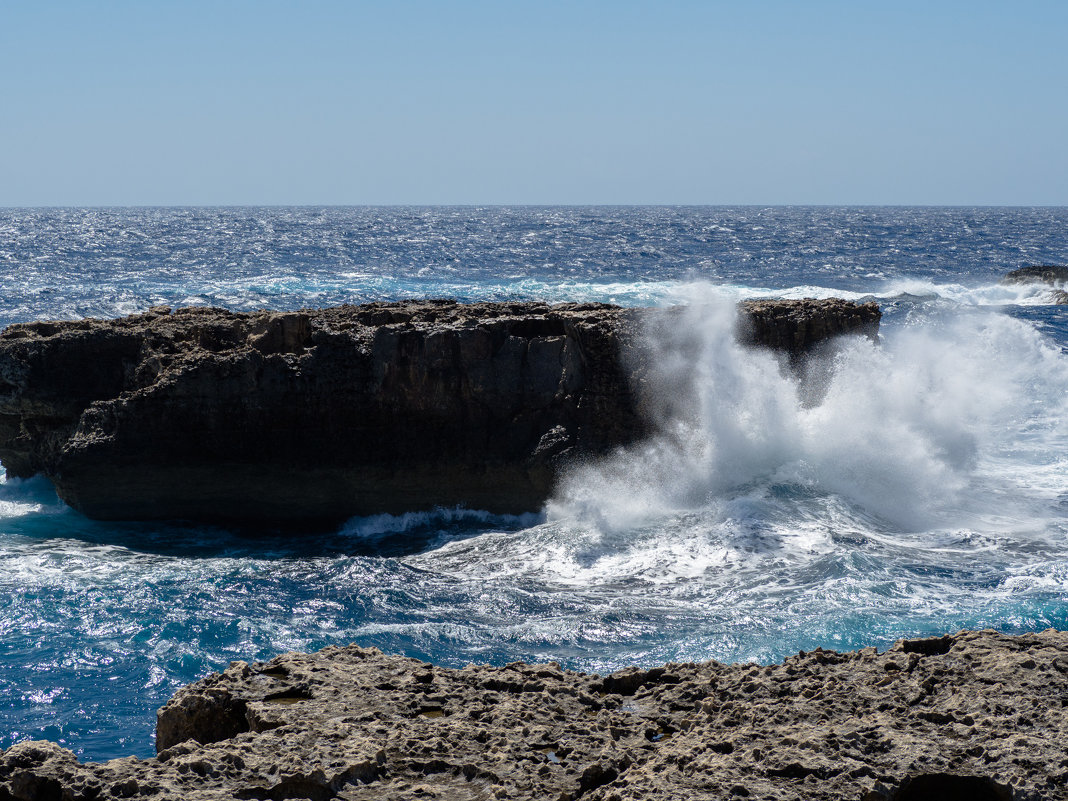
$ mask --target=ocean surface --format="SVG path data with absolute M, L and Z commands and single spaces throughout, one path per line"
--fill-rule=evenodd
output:
M 448 665 L 556 660 L 573 669 L 601 671 L 673 660 L 774 661 L 802 649 L 886 646 L 895 639 L 985 626 L 1013 633 L 1068 625 L 1068 306 L 1053 306 L 1048 288 L 999 284 L 1007 271 L 1030 264 L 1068 264 L 1068 208 L 467 208 L 0 209 L 0 322 L 117 316 L 158 305 L 215 305 L 243 311 L 430 297 L 482 300 L 610 301 L 626 305 L 688 304 L 687 324 L 656 342 L 658 380 L 683 412 L 661 423 L 664 435 L 568 475 L 542 514 L 503 518 L 469 508 L 355 519 L 325 536 L 258 537 L 215 528 L 89 521 L 60 503 L 46 480 L 0 480 L 0 748 L 25 739 L 51 739 L 92 760 L 153 753 L 154 711 L 180 686 L 236 661 L 353 642 Z M 821 364 L 819 392 L 803 389 L 770 353 L 744 351 L 731 341 L 732 302 L 743 297 L 830 297 L 879 301 L 884 312 L 880 341 L 849 339 Z

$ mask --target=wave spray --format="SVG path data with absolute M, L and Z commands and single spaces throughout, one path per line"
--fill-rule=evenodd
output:
M 607 533 L 646 526 L 666 516 L 709 509 L 758 488 L 790 487 L 805 496 L 832 495 L 891 529 L 913 531 L 950 525 L 973 527 L 1023 510 L 1031 496 L 1050 482 L 1035 479 L 1055 466 L 1065 443 L 1064 409 L 1068 393 L 1068 359 L 1029 325 L 1001 313 L 958 309 L 956 316 L 935 316 L 884 327 L 878 342 L 862 337 L 843 337 L 796 369 L 772 352 L 744 346 L 735 338 L 736 310 L 710 285 L 687 285 L 673 299 L 685 304 L 647 329 L 644 346 L 649 368 L 640 389 L 657 433 L 648 440 L 570 472 L 548 508 L 550 520 L 569 520 Z M 1019 482 L 1024 472 L 1033 480 Z

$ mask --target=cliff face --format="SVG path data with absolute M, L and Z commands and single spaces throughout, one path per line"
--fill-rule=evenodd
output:
M 900 642 L 882 654 L 871 648 L 849 653 L 818 650 L 792 657 L 777 665 L 671 664 L 647 670 L 631 668 L 604 677 L 567 671 L 553 664 L 447 669 L 354 646 L 281 656 L 265 663 L 233 663 L 228 669 L 182 689 L 158 714 L 156 758 L 81 765 L 73 754 L 49 742 L 20 743 L 0 755 L 0 799 L 307 799 L 480 801 L 501 798 L 529 801 L 660 801 L 747 798 L 787 801 L 1054 801 L 1068 797 L 1064 745 L 1068 724 L 1068 633 L 1052 631 L 1010 637 L 990 631 Z
M 631 369 L 639 369 L 643 311 L 598 304 L 460 304 L 448 301 L 421 301 L 275 313 L 240 314 L 211 308 L 159 309 L 121 319 L 19 324 L 0 332 L 0 462 L 14 478 L 44 473 L 65 501 L 91 517 L 103 519 L 182 519 L 276 525 L 329 523 L 355 515 L 462 505 L 501 512 L 537 510 L 549 495 L 558 468 L 575 457 L 602 453 L 646 434 Z M 833 301 L 762 301 L 742 307 L 742 335 L 754 343 L 780 348 L 794 357 L 834 334 L 877 330 L 878 307 Z

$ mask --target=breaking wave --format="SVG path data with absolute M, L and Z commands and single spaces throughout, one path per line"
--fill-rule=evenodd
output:
M 1053 513 L 1068 484 L 1062 477 L 1068 433 L 1064 420 L 1068 395 L 1068 358 L 1031 325 L 1003 314 L 963 310 L 885 327 L 877 343 L 862 337 L 842 337 L 831 351 L 814 356 L 799 375 L 772 352 L 744 347 L 732 337 L 736 314 L 719 289 L 695 284 L 678 293 L 687 303 L 681 317 L 649 333 L 648 406 L 656 417 L 657 435 L 601 461 L 580 467 L 567 476 L 549 506 L 549 521 L 612 532 L 641 528 L 681 514 L 721 509 L 726 516 L 732 502 L 762 489 L 797 507 L 831 497 L 888 531 L 913 532 L 951 527 L 990 532 L 1006 528 L 1037 527 Z

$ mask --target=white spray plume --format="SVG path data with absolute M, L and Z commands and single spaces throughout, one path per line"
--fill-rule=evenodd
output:
M 864 337 L 843 337 L 823 371 L 822 401 L 806 404 L 799 380 L 772 351 L 745 347 L 735 339 L 736 309 L 715 287 L 690 284 L 682 294 L 686 304 L 668 324 L 648 327 L 650 402 L 658 434 L 598 462 L 580 467 L 568 474 L 547 509 L 550 520 L 568 520 L 606 532 L 646 526 L 667 515 L 708 508 L 757 484 L 787 484 L 842 497 L 859 510 L 905 531 L 967 522 L 964 517 L 989 514 L 995 498 L 980 489 L 989 463 L 1008 451 L 1026 446 L 1029 430 L 1043 429 L 1038 448 L 1066 439 L 1062 419 L 1068 392 L 1068 360 L 1030 325 L 997 312 L 972 313 L 884 332 L 878 344 Z

